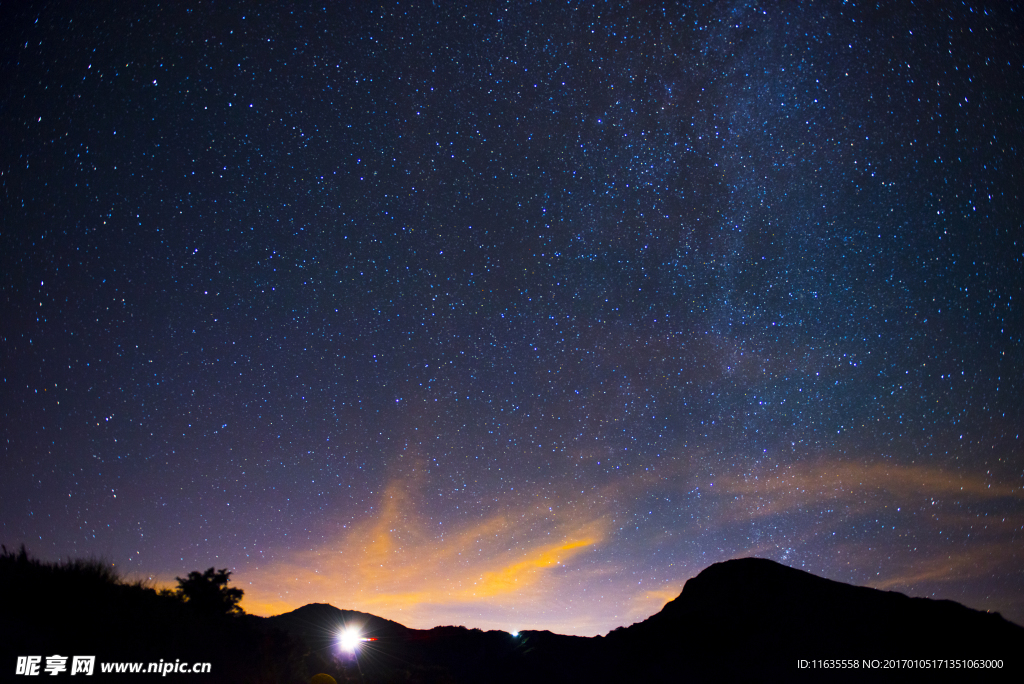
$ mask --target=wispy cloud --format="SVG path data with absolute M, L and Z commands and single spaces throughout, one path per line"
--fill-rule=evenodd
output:
M 744 515 L 758 517 L 783 514 L 827 502 L 842 504 L 848 510 L 875 510 L 879 501 L 917 503 L 923 501 L 988 500 L 1006 497 L 1024 500 L 1024 488 L 1011 486 L 981 475 L 931 467 L 884 462 L 866 463 L 825 458 L 778 467 L 763 467 L 751 471 L 726 473 L 717 478 L 717 495 L 743 501 Z
M 556 511 L 535 503 L 506 502 L 483 516 L 454 525 L 455 529 L 429 522 L 421 500 L 424 477 L 422 468 L 394 477 L 381 496 L 378 512 L 341 531 L 311 551 L 290 556 L 255 572 L 246 590 L 245 608 L 252 613 L 267 614 L 289 610 L 309 602 L 329 602 L 337 606 L 385 615 L 397 619 L 406 615 L 405 624 L 426 627 L 435 625 L 425 613 L 436 614 L 438 606 L 458 606 L 467 616 L 490 612 L 496 607 L 514 608 L 543 601 L 543 595 L 558 591 L 559 576 L 553 575 L 567 563 L 597 548 L 607 536 L 608 522 L 601 507 L 585 510 L 563 506 Z
M 545 485 L 544 496 L 529 491 L 497 498 L 481 513 L 431 518 L 426 495 L 433 490 L 421 464 L 393 474 L 370 515 L 336 531 L 308 551 L 290 554 L 247 574 L 245 609 L 258 614 L 275 614 L 315 601 L 370 612 L 420 628 L 452 623 L 485 628 L 547 628 L 566 633 L 595 634 L 648 617 L 680 593 L 684 582 L 714 562 L 747 555 L 765 556 L 836 579 L 912 593 L 915 586 L 984 580 L 985 573 L 1018 562 L 1014 533 L 1024 522 L 1024 491 L 983 474 L 883 460 L 824 458 L 754 469 L 707 472 L 696 458 L 668 460 L 660 467 L 581 487 Z M 937 542 L 949 539 L 955 549 Z

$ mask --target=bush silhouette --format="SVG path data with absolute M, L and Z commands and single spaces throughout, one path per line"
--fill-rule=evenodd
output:
M 244 593 L 242 589 L 227 587 L 231 573 L 226 568 L 218 571 L 211 567 L 203 573 L 196 571 L 190 572 L 186 578 L 176 577 L 178 588 L 175 593 L 198 612 L 208 615 L 238 615 L 244 613 L 238 605 Z
M 144 582 L 122 579 L 112 565 L 99 559 L 43 561 L 32 557 L 22 546 L 17 552 L 0 545 L 0 662 L 13 664 L 18 656 L 61 654 L 96 655 L 97 676 L 102 662 L 117 661 L 156 662 L 162 659 L 212 663 L 212 673 L 199 678 L 208 684 L 306 682 L 310 675 L 303 661 L 306 647 L 260 618 L 243 614 L 237 605 L 243 591 L 228 587 L 229 571 L 194 572 L 178 582 L 178 589 L 158 591 Z M 166 681 L 197 681 L 196 677 L 171 673 Z
M 122 583 L 121 577 L 111 565 L 99 559 L 81 559 L 67 560 L 55 563 L 44 563 L 29 556 L 23 543 L 18 552 L 9 551 L 5 545 L 0 545 L 0 565 L 4 578 L 14 582 L 27 577 L 44 578 L 51 582 L 70 581 L 78 585 L 89 586 L 116 585 Z

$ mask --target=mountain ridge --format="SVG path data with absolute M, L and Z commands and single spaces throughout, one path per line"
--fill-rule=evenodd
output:
M 823 675 L 817 661 L 857 662 L 856 668 L 840 671 L 829 668 L 829 681 L 857 681 L 869 675 L 876 680 L 905 675 L 906 664 L 887 672 L 886 665 L 913 660 L 915 670 L 927 666 L 931 678 L 962 675 L 965 665 L 936 666 L 936 661 L 1002 661 L 1002 667 L 981 674 L 998 679 L 1021 672 L 1012 655 L 1024 649 L 1024 629 L 997 614 L 974 610 L 952 601 L 922 598 L 834 581 L 766 559 L 742 558 L 714 564 L 686 582 L 679 596 L 647 619 L 596 637 L 578 637 L 524 629 L 515 637 L 506 632 L 450 627 L 417 630 L 389 621 L 386 629 L 375 628 L 383 640 L 366 650 L 367 658 L 391 655 L 404 662 L 416 662 L 449 672 L 458 682 L 574 681 L 615 681 L 639 678 L 649 681 L 704 681 L 756 677 L 763 681 L 786 681 Z M 319 639 L 307 630 L 289 632 L 328 653 L 331 629 L 320 629 Z M 265 620 L 284 628 L 310 606 Z M 332 620 L 338 626 L 358 613 L 326 606 L 336 612 Z M 321 617 L 331 621 L 330 610 L 319 608 Z
M 976 611 L 953 602 L 920 598 L 832 581 L 764 559 L 738 559 L 712 565 L 687 582 L 678 596 L 649 618 L 595 637 L 561 635 L 545 630 L 526 630 L 515 634 L 447 625 L 420 631 L 368 613 L 313 603 L 271 618 L 229 613 L 216 615 L 140 583 L 125 584 L 102 562 L 41 563 L 23 553 L 0 556 L 0 660 L 12 668 L 19 659 L 93 654 L 99 663 L 134 661 L 142 666 L 181 662 L 213 665 L 204 682 L 307 682 L 314 673 L 326 673 L 339 682 L 383 683 L 510 684 L 521 682 L 588 682 L 847 681 L 907 679 L 908 669 L 927 669 L 930 680 L 1021 681 L 1024 629 L 995 613 Z M 354 653 L 340 649 L 339 633 L 350 626 L 372 641 L 358 643 Z M 199 681 L 193 676 L 172 672 L 169 681 Z

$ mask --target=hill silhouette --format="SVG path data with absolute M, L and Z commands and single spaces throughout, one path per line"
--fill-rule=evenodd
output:
M 832 581 L 764 559 L 748 558 L 714 564 L 686 583 L 681 594 L 651 618 L 600 637 L 587 638 L 559 635 L 546 631 L 523 631 L 514 637 L 508 633 L 452 627 L 418 630 L 372 616 L 317 603 L 265 620 L 311 646 L 306 665 L 344 680 L 357 668 L 360 681 L 541 682 L 694 681 L 878 681 L 907 679 L 907 659 L 928 659 L 927 676 L 933 681 L 1017 681 L 1022 671 L 1016 653 L 1024 651 L 1024 629 L 995 614 L 970 609 L 954 602 L 920 598 Z M 337 635 L 345 625 L 362 624 L 364 634 L 378 638 L 349 661 L 337 658 Z M 813 660 L 857 661 L 856 669 L 823 669 Z M 1002 668 L 983 670 L 965 665 L 966 660 L 1002 660 Z M 937 670 L 937 660 L 954 660 Z M 797 664 L 800 659 L 808 661 L 802 670 Z
M 756 676 L 760 681 L 790 681 L 796 678 L 833 681 L 860 681 L 913 676 L 901 661 L 909 659 L 950 660 L 1003 659 L 1002 669 L 984 671 L 948 663 L 940 670 L 933 661 L 926 674 L 931 680 L 1017 679 L 1021 674 L 1020 658 L 1013 654 L 1024 652 L 1024 629 L 995 614 L 977 611 L 951 601 L 920 598 L 832 581 L 764 559 L 748 558 L 714 564 L 686 583 L 681 595 L 645 621 L 606 636 L 612 649 L 650 655 L 638 669 L 649 680 L 667 681 L 677 672 L 689 672 L 697 681 L 717 681 Z M 822 671 L 811 662 L 802 670 L 796 666 L 798 660 L 857 660 L 859 668 Z M 866 672 L 863 661 L 880 661 Z M 634 673 L 637 668 L 631 664 L 625 668 Z
M 686 583 L 681 594 L 649 619 L 592 639 L 542 631 L 511 633 L 447 626 L 420 631 L 370 614 L 314 603 L 272 618 L 197 610 L 177 595 L 122 581 L 106 565 L 91 560 L 46 565 L 22 553 L 0 555 L 0 638 L 5 668 L 13 668 L 18 655 L 97 655 L 97 661 L 205 661 L 213 664 L 210 674 L 170 675 L 167 679 L 197 682 L 306 682 L 320 672 L 340 682 L 415 682 L 478 683 L 546 682 L 865 681 L 905 680 L 914 676 L 899 659 L 929 659 L 929 681 L 1020 681 L 1024 629 L 995 614 L 972 610 L 953 602 L 918 598 L 830 581 L 765 559 L 747 558 L 714 564 Z M 352 626 L 372 641 L 361 643 L 353 655 L 339 648 L 339 632 Z M 856 669 L 823 669 L 814 662 L 837 659 L 858 663 Z M 999 670 L 965 666 L 974 659 L 1003 661 Z M 959 663 L 959 669 L 936 669 L 934 658 Z M 863 667 L 877 660 L 877 668 Z

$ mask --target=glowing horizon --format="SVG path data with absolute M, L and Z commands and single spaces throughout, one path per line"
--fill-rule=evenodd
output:
M 882 460 L 860 463 L 821 460 L 814 463 L 765 469 L 761 474 L 722 474 L 716 479 L 722 495 L 705 502 L 704 510 L 718 510 L 713 520 L 697 517 L 687 532 L 704 537 L 727 534 L 730 526 L 761 520 L 767 529 L 801 510 L 833 509 L 832 519 L 812 521 L 811 529 L 787 531 L 784 544 L 766 535 L 762 544 L 722 552 L 699 566 L 699 561 L 667 564 L 662 579 L 646 586 L 620 580 L 621 566 L 610 567 L 607 541 L 613 536 L 614 502 L 651 487 L 649 474 L 605 489 L 554 516 L 545 505 L 509 503 L 438 536 L 429 534 L 429 521 L 413 505 L 425 480 L 416 472 L 392 480 L 381 496 L 379 513 L 338 534 L 337 538 L 292 559 L 252 569 L 244 579 L 244 609 L 258 615 L 281 614 L 310 603 L 328 603 L 336 607 L 373 614 L 418 629 L 454 623 L 484 629 L 549 629 L 558 633 L 592 636 L 648 618 L 681 592 L 685 581 L 712 563 L 755 554 L 838 580 L 914 594 L 914 588 L 953 578 L 960 582 L 988 571 L 941 553 L 891 558 L 891 572 L 835 574 L 801 561 L 818 544 L 826 543 L 835 527 L 880 516 L 902 517 L 904 509 L 936 498 L 963 497 L 976 506 L 1007 497 L 1021 499 L 1023 490 L 933 467 L 903 466 Z M 1012 564 L 1015 548 L 1010 537 L 1020 518 L 993 525 L 984 543 L 995 566 Z M 869 542 L 831 545 L 838 557 L 856 558 L 860 568 L 876 568 L 882 555 Z M 692 488 L 708 474 L 694 473 L 689 478 L 666 478 L 665 489 Z

